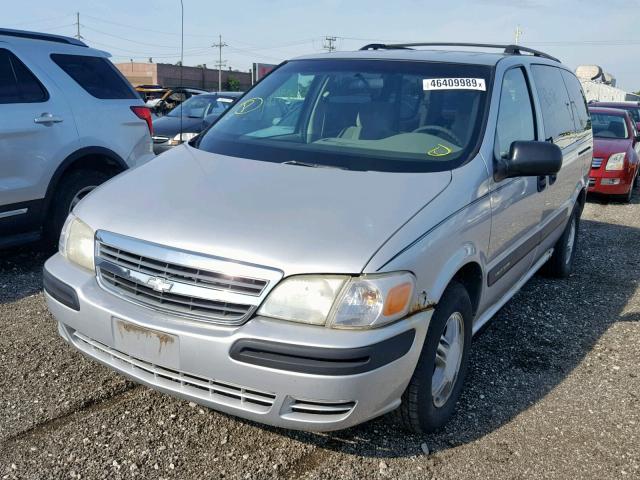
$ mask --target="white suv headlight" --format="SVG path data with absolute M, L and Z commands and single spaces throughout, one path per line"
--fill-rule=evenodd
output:
M 95 233 L 92 229 L 73 214 L 69 214 L 62 229 L 59 244 L 59 252 L 70 261 L 86 269 L 91 270 L 95 270 L 94 257 L 94 241 Z
M 415 286 L 415 277 L 406 271 L 397 273 L 378 275 L 365 275 L 360 277 L 303 275 L 290 277 L 282 281 L 269 295 L 259 310 L 258 315 L 295 322 L 326 326 L 334 328 L 372 328 L 381 326 L 406 316 L 409 310 Z
M 608 171 L 612 171 L 623 170 L 624 168 L 625 153 L 625 152 L 612 154 L 609 158 L 607 162 L 606 169 Z

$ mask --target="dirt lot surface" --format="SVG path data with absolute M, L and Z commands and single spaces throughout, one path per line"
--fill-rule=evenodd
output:
M 406 435 L 387 416 L 350 430 L 326 435 L 284 431 L 245 422 L 135 385 L 75 352 L 58 337 L 53 319 L 46 310 L 41 289 L 41 268 L 45 257 L 29 247 L 0 254 L 0 479 L 133 478 L 343 479 L 352 478 L 523 479 L 536 478 L 589 479 L 640 478 L 640 291 L 640 203 L 637 197 L 631 205 L 591 201 L 584 211 L 576 273 L 566 281 L 552 281 L 536 275 L 497 315 L 488 328 L 474 341 L 470 374 L 454 419 L 440 434 L 420 436 Z

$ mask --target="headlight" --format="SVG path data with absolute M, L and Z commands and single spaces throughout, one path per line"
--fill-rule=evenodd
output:
M 173 137 L 173 138 L 169 140 L 169 145 L 178 145 L 181 143 L 190 141 L 192 139 L 198 135 L 198 133 L 181 133 L 183 134 L 178 133 L 178 134 Z
M 415 279 L 412 274 L 405 272 L 383 275 L 367 275 L 359 277 L 339 276 L 296 276 L 283 280 L 270 294 L 257 313 L 261 315 L 295 322 L 326 326 L 334 328 L 371 328 L 380 326 L 404 317 L 408 313 L 415 286 Z
M 625 153 L 625 152 L 612 154 L 609 158 L 607 162 L 606 169 L 608 171 L 623 170 L 624 168 Z
M 86 224 L 79 219 L 74 214 L 69 214 L 66 220 L 61 233 L 59 245 L 59 252 L 70 261 L 80 266 L 89 270 L 95 270 L 94 259 L 94 240 L 95 232 Z

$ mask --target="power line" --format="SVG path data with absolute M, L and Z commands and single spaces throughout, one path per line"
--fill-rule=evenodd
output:
M 12 24 L 9 28 L 21 27 L 27 25 L 39 24 L 44 22 L 45 23 L 57 21 L 63 19 L 68 19 L 72 18 L 70 14 L 66 14 L 66 15 L 55 17 L 37 20 L 31 20 L 23 22 Z M 49 28 L 47 27 L 41 27 L 44 28 Z
M 219 42 L 212 45 L 212 47 L 219 49 L 219 55 L 218 62 L 215 64 L 218 68 L 218 91 L 221 92 L 221 71 L 222 67 L 226 65 L 226 59 L 223 63 L 222 56 L 222 48 L 229 46 L 222 41 L 222 35 L 219 35 Z

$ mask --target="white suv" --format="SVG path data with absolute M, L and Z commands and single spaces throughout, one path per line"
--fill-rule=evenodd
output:
M 150 113 L 136 92 L 108 59 L 108 53 L 90 48 L 79 40 L 60 36 L 14 30 L 0 29 L 0 248 L 38 239 L 42 237 L 55 241 L 70 209 L 88 192 L 111 177 L 131 167 L 144 163 L 153 157 Z

